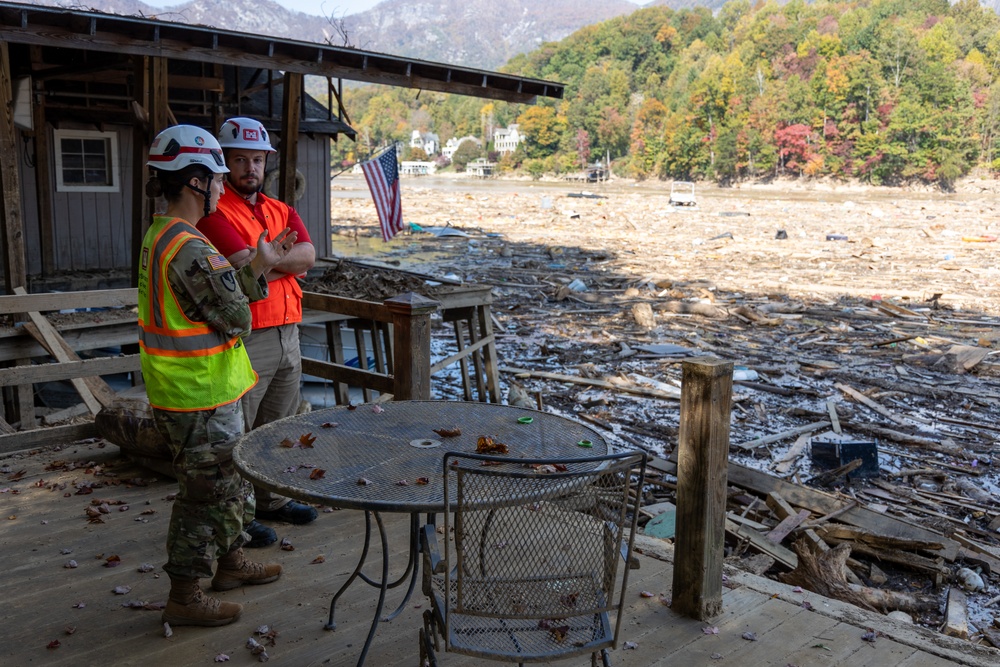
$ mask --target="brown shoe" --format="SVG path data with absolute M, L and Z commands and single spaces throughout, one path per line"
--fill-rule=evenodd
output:
M 245 559 L 241 548 L 232 551 L 219 559 L 216 573 L 212 581 L 212 588 L 217 591 L 224 591 L 233 589 L 245 584 L 253 585 L 270 583 L 278 579 L 282 571 L 281 565 L 275 564 L 262 564 Z
M 238 619 L 242 611 L 242 604 L 227 602 L 205 595 L 198 584 L 198 579 L 183 579 L 171 577 L 171 588 L 166 606 L 161 616 L 161 621 L 176 626 L 207 626 L 212 627 L 226 625 Z

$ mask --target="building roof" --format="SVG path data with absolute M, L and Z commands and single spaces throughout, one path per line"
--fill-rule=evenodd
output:
M 349 48 L 169 22 L 147 17 L 127 17 L 94 11 L 0 2 L 0 40 L 12 43 L 127 55 L 156 56 L 214 64 L 248 67 L 421 89 L 515 102 L 533 102 L 538 97 L 562 99 L 565 87 L 560 83 Z

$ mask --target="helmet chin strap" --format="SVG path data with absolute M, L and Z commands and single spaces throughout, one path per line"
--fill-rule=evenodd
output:
M 211 212 L 210 208 L 211 196 L 210 190 L 198 188 L 189 183 L 185 183 L 185 186 L 202 195 L 204 199 L 204 216 L 207 217 Z

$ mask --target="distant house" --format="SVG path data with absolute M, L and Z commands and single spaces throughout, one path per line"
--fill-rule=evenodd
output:
M 513 124 L 505 128 L 501 128 L 494 131 L 493 139 L 495 151 L 502 154 L 514 152 L 518 146 L 525 141 L 524 135 L 520 133 L 518 124 Z
M 459 138 L 454 138 L 449 139 L 441 150 L 442 155 L 448 159 L 451 160 L 455 152 L 462 143 L 466 141 L 472 141 L 478 146 L 482 146 L 482 142 L 478 139 L 470 135 Z
M 488 178 L 494 176 L 496 167 L 495 163 L 490 162 L 485 158 L 479 158 L 467 164 L 466 169 L 466 173 L 481 178 Z
M 417 130 L 413 130 L 409 146 L 412 148 L 421 148 L 428 156 L 436 154 L 440 147 L 440 143 L 438 135 L 433 133 L 422 133 Z
M 437 165 L 431 161 L 400 161 L 400 175 L 431 175 L 436 173 Z

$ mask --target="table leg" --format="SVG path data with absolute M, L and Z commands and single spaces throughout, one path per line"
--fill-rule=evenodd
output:
M 356 578 L 379 589 L 379 596 L 374 617 L 358 662 L 358 667 L 362 667 L 379 624 L 380 620 L 391 621 L 400 614 L 408 602 L 415 587 L 419 569 L 419 515 L 412 512 L 410 523 L 410 541 L 407 565 L 403 574 L 395 581 L 389 583 L 389 554 L 385 529 L 381 516 L 378 512 L 365 511 L 366 524 L 365 537 L 361 555 L 354 570 L 348 579 L 337 592 L 331 602 L 328 622 L 324 627 L 328 630 L 337 629 L 334 618 L 336 602 Z M 382 552 L 381 579 L 374 580 L 362 572 L 369 551 L 371 532 L 371 518 L 373 514 L 378 528 Z M 409 579 L 408 587 L 403 599 L 395 610 L 386 616 L 382 616 L 387 590 L 398 586 Z

